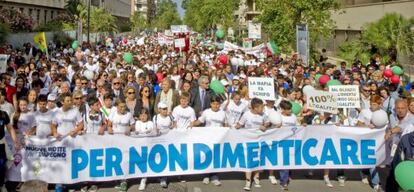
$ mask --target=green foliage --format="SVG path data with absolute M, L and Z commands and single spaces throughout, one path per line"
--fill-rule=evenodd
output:
M 350 62 L 357 60 L 360 60 L 363 64 L 368 63 L 372 55 L 373 54 L 377 54 L 381 55 L 381 63 L 386 63 L 393 59 L 394 61 L 399 54 L 404 54 L 408 55 L 414 53 L 414 34 L 411 30 L 414 26 L 414 18 L 410 19 L 406 19 L 401 15 L 394 13 L 390 14 L 387 14 L 377 22 L 371 23 L 366 25 L 365 29 L 362 33 L 361 38 L 342 43 L 339 47 L 339 51 L 338 56 Z M 372 53 L 372 47 L 375 47 L 377 51 Z
M 81 10 L 78 7 L 82 5 L 82 4 L 81 0 L 68 0 L 65 6 L 64 7 L 68 14 L 73 17 L 78 16 L 81 14 Z
M 90 21 L 91 31 L 96 32 L 116 32 L 118 31 L 116 23 L 116 18 L 104 9 L 102 8 L 94 8 L 91 10 L 91 14 Z
M 171 25 L 177 25 L 182 23 L 182 22 L 177 10 L 177 5 L 171 0 L 161 0 L 158 5 L 158 11 L 155 19 L 154 26 L 158 28 L 159 29 L 169 29 Z
M 63 45 L 67 45 L 71 43 L 73 40 L 70 36 L 63 32 L 57 32 L 55 33 L 54 33 L 53 37 L 53 41 L 57 44 Z
M 10 31 L 9 27 L 4 23 L 0 23 L 0 45 L 4 44 L 6 41 L 8 34 L 9 36 Z
M 390 13 L 392 14 L 387 14 L 377 22 L 368 24 L 362 34 L 362 39 L 366 42 L 370 44 L 383 51 L 391 50 L 395 50 L 399 53 L 405 54 L 414 53 L 414 34 L 411 29 L 414 27 L 414 18 L 408 19 L 404 18 L 402 15 L 395 13 Z
M 287 52 L 295 48 L 296 36 L 296 24 L 307 23 L 310 31 L 310 40 L 311 44 L 318 41 L 322 37 L 327 37 L 331 36 L 334 28 L 334 21 L 330 18 L 331 14 L 330 10 L 335 10 L 339 8 L 339 3 L 335 0 L 258 0 L 257 2 L 259 10 L 263 13 L 257 18 L 262 24 L 262 29 L 268 34 L 270 38 L 274 39 L 278 45 L 282 48 L 283 52 Z
M 62 15 L 58 15 L 57 17 L 45 24 L 40 25 L 33 30 L 36 31 L 40 31 L 38 32 L 45 31 L 67 31 L 74 30 L 76 26 L 75 25 L 73 21 L 69 16 L 70 15 L 63 14 Z
M 183 8 L 187 9 L 184 18 L 184 22 L 191 27 L 195 31 L 201 32 L 207 29 L 215 29 L 219 25 L 223 26 L 225 29 L 233 24 L 234 10 L 238 9 L 238 5 L 241 0 L 228 0 L 224 1 L 220 0 L 187 0 L 183 2 Z
M 147 27 L 147 21 L 145 17 L 139 12 L 134 12 L 134 13 L 130 18 L 131 26 L 131 30 L 134 32 L 139 32 L 143 30 Z

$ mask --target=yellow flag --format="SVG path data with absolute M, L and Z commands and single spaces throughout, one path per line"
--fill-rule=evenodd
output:
M 39 47 L 42 52 L 45 52 L 47 49 L 47 45 L 46 41 L 45 32 L 41 32 L 37 34 L 33 37 L 35 38 L 33 39 L 36 44 L 38 44 Z

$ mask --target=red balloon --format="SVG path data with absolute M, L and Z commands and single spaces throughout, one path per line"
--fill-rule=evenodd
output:
M 219 58 L 220 63 L 223 64 L 223 65 L 228 63 L 228 59 L 227 55 L 220 55 Z
M 325 85 L 330 79 L 331 78 L 327 75 L 322 75 L 319 79 L 320 86 L 321 85 Z
M 393 76 L 393 73 L 391 69 L 385 69 L 383 73 L 383 76 L 389 78 Z
M 399 84 L 400 82 L 400 77 L 397 75 L 393 75 L 390 79 L 391 83 L 394 84 Z

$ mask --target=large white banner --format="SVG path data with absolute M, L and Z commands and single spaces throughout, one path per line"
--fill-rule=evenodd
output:
M 264 132 L 257 129 L 233 129 L 221 127 L 201 128 L 194 128 L 190 130 L 172 130 L 155 137 L 145 137 L 118 135 L 106 135 L 102 136 L 89 134 L 75 137 L 77 138 L 67 137 L 61 141 L 50 139 L 41 140 L 35 137 L 28 138 L 23 153 L 23 165 L 21 169 L 21 176 L 23 181 L 37 179 L 46 181 L 50 183 L 73 183 L 87 181 L 101 181 L 118 180 L 141 177 L 156 177 L 217 172 L 246 171 L 269 169 L 350 169 L 371 168 L 383 161 L 385 156 L 384 141 L 384 130 L 355 127 L 339 127 L 332 125 L 320 125 L 322 126 L 288 127 L 270 129 Z
M 266 46 L 265 44 L 261 44 L 254 47 L 248 48 L 241 47 L 237 45 L 227 41 L 225 41 L 223 51 L 228 51 L 226 52 L 240 50 L 248 54 L 250 54 L 254 55 L 258 57 L 260 56 L 260 52 L 266 51 L 265 50 Z

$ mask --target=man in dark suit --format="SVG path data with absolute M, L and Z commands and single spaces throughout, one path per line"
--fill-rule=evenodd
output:
M 212 94 L 210 90 L 208 89 L 209 85 L 209 80 L 207 76 L 201 76 L 198 80 L 198 84 L 199 86 L 191 90 L 191 99 L 190 104 L 191 106 L 195 111 L 197 117 L 201 116 L 201 114 L 205 109 L 210 108 L 210 101 Z
M 112 81 L 112 88 L 114 95 L 115 98 L 125 99 L 125 98 L 122 87 L 120 78 L 114 78 Z

